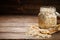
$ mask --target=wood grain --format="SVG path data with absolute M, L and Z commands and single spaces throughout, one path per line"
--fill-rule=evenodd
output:
M 0 16 L 0 39 L 30 39 L 32 38 L 27 38 L 29 37 L 25 35 L 26 32 L 28 28 L 32 25 L 34 25 L 38 23 L 38 17 L 36 16 Z M 53 34 L 53 37 L 50 39 L 60 39 L 59 36 L 60 38 L 60 32 Z M 60 19 L 58 21 L 60 24 Z M 35 38 L 34 37 L 34 39 L 35 39 Z
M 32 25 L 37 24 L 38 20 L 37 22 L 37 19 L 34 19 L 38 17 L 35 16 L 0 16 L 0 39 L 23 39 L 24 38 L 25 39 L 29 37 L 26 37 L 25 32 L 28 30 L 26 29 Z
M 0 33 L 0 39 L 23 39 L 27 38 L 25 34 L 24 36 L 24 33 Z
M 4 15 L 3 14 L 10 15 L 14 14 L 13 15 L 19 14 L 17 15 L 21 14 L 22 16 L 23 14 L 27 15 L 25 14 L 30 15 L 38 15 L 40 7 L 43 6 L 55 6 L 56 7 L 58 12 L 60 12 L 60 0 L 49 0 L 51 1 L 47 0 L 24 0 L 26 1 L 22 0 L 5 0 L 7 1 L 4 0 L 0 0 L 0 11 L 1 9 L 0 14 Z

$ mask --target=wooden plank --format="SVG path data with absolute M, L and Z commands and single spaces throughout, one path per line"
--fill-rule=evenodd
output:
M 29 27 L 29 26 L 37 24 L 38 23 L 0 23 L 0 27 Z
M 37 38 L 26 35 L 24 34 L 26 33 L 0 33 L 0 39 L 37 39 Z M 60 39 L 60 32 L 53 34 L 51 38 L 48 39 Z
M 27 38 L 25 34 L 23 33 L 0 33 L 0 39 L 26 39 Z
M 10 33 L 10 32 L 15 33 L 18 32 L 16 33 L 25 32 L 27 31 L 27 27 L 0 27 L 0 32 L 6 32 Z
M 0 19 L 0 23 L 32 23 L 39 22 L 36 20 L 38 20 L 36 16 L 1 16 Z

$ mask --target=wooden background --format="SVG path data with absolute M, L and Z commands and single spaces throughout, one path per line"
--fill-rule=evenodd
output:
M 43 6 L 52 6 L 56 7 L 58 12 L 60 13 L 60 0 L 0 0 L 0 15 L 4 15 L 2 14 L 7 15 L 37 15 L 39 12 L 40 7 Z

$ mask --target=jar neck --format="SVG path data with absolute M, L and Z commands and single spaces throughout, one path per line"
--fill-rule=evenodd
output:
M 56 12 L 56 8 L 52 7 L 41 7 L 40 10 L 41 14 L 43 12 L 53 13 Z
M 44 11 L 39 13 L 42 13 L 40 14 L 47 15 L 57 15 L 55 13 L 57 12 L 48 12 Z
M 42 11 L 39 13 L 54 13 L 56 12 L 50 11 Z

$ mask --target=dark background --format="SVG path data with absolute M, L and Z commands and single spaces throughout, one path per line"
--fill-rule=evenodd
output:
M 56 7 L 57 10 L 60 14 L 60 0 L 0 0 L 0 15 L 37 15 L 39 12 L 39 8 L 42 6 L 52 6 Z

